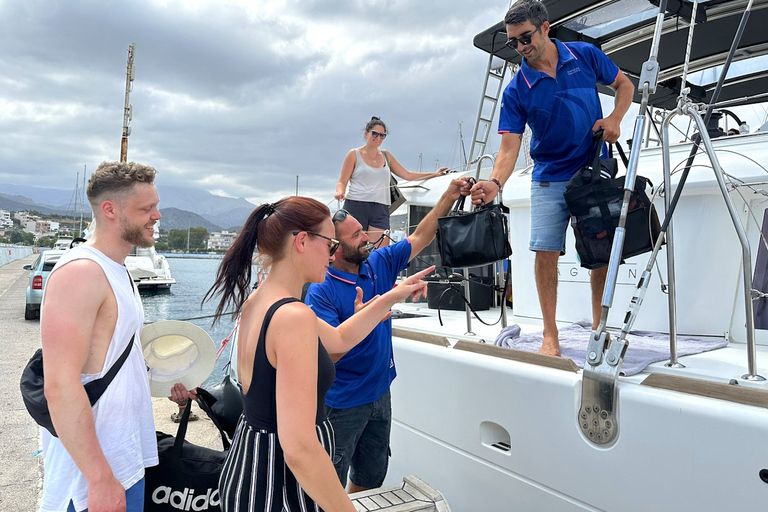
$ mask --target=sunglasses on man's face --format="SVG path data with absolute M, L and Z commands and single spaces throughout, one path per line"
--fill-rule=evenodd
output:
M 335 224 L 339 222 L 341 222 L 345 220 L 349 214 L 349 212 L 343 209 L 340 209 L 336 211 L 332 217 L 332 222 Z
M 508 47 L 517 50 L 519 44 L 526 46 L 530 44 L 534 35 L 541 30 L 541 25 L 532 32 L 527 34 L 524 34 L 517 38 L 512 37 L 507 40 L 505 44 Z
M 387 135 L 386 133 L 382 133 L 375 131 L 371 130 L 370 134 L 371 133 L 374 139 L 375 138 L 379 138 L 382 140 L 384 140 L 385 139 Z
M 328 237 L 319 233 L 311 231 L 304 231 L 309 235 L 316 236 L 324 239 L 330 241 L 329 248 L 329 256 L 333 256 L 339 247 L 340 245 L 340 241 L 336 239 Z M 303 231 L 296 231 L 292 233 L 294 237 Z

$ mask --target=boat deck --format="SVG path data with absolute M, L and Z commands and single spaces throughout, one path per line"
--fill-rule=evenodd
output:
M 468 332 L 465 311 L 441 310 L 443 326 L 439 322 L 437 310 L 428 308 L 426 303 L 400 303 L 393 308 L 393 336 L 414 339 L 453 347 L 466 349 L 465 342 L 470 342 L 493 345 L 502 329 L 501 322 L 491 325 L 484 325 L 473 316 L 471 324 L 472 332 Z M 652 363 L 646 369 L 635 375 L 619 377 L 623 381 L 640 384 L 651 374 L 663 374 L 727 384 L 735 380 L 741 385 L 768 391 L 768 381 L 752 381 L 741 378 L 747 371 L 747 352 L 745 344 L 731 341 L 726 347 L 697 354 L 678 357 L 684 368 L 672 368 L 665 366 L 668 360 Z M 522 333 L 532 333 L 541 332 L 541 324 L 533 320 L 516 318 L 512 309 L 507 308 L 508 325 L 519 324 Z M 768 378 L 768 346 L 757 344 L 756 351 L 759 375 Z M 497 322 L 500 316 L 500 307 L 477 312 L 478 316 L 487 323 Z M 548 356 L 546 359 L 529 358 L 526 362 L 532 362 L 549 366 L 555 366 Z M 458 341 L 463 341 L 462 346 L 457 347 Z M 564 322 L 560 327 L 568 325 Z M 585 346 L 589 341 L 585 339 Z

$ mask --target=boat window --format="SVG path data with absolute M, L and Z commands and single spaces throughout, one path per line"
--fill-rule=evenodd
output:
M 655 17 L 658 12 L 658 7 L 653 5 L 647 0 L 618 0 L 602 7 L 583 14 L 564 24 L 565 27 L 593 38 L 598 39 L 609 34 L 621 31 L 625 28 Z
M 753 57 L 732 62 L 725 79 L 728 81 L 768 69 L 768 55 L 760 55 L 762 56 Z M 705 86 L 712 85 L 716 83 L 723 69 L 722 64 L 689 74 L 688 81 L 694 85 Z M 735 58 L 739 57 L 738 51 Z
M 758 246 L 758 252 L 754 268 L 754 272 L 752 284 L 752 288 L 763 293 L 768 292 L 768 248 L 761 242 Z M 768 329 L 768 298 L 764 297 L 759 297 L 753 303 L 753 307 L 754 323 L 755 329 Z M 768 209 L 764 209 L 761 230 L 764 237 L 768 236 Z

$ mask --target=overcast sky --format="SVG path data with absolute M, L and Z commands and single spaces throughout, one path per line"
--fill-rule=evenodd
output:
M 128 159 L 157 167 L 159 185 L 187 185 L 261 204 L 293 193 L 298 175 L 300 192 L 331 204 L 341 164 L 348 149 L 361 145 L 363 127 L 373 114 L 386 121 L 390 135 L 384 144 L 410 171 L 423 170 L 460 166 L 459 123 L 463 123 L 464 144 L 469 152 L 488 56 L 472 46 L 473 36 L 502 19 L 509 4 L 507 0 L 438 1 L 434 0 L 135 0 L 130 2 L 102 0 L 0 0 L 0 182 L 71 189 L 84 166 L 91 172 L 101 161 L 119 159 L 128 45 L 136 42 L 132 132 L 128 144 Z M 631 135 L 636 108 L 625 117 L 622 140 Z M 488 150 L 498 150 L 495 121 Z M 603 101 L 610 112 L 612 98 Z
M 68 189 L 74 186 L 77 171 L 92 170 L 102 161 L 119 159 L 128 45 L 136 42 L 132 132 L 128 140 L 128 159 L 157 167 L 159 184 L 187 185 L 259 203 L 292 194 L 298 175 L 300 192 L 330 203 L 343 158 L 350 148 L 363 144 L 362 129 L 373 114 L 386 121 L 390 134 L 384 145 L 410 170 L 417 171 L 421 153 L 423 170 L 434 170 L 436 163 L 454 168 L 460 164 L 458 127 L 461 122 L 468 152 L 488 58 L 471 44 L 474 35 L 500 20 L 509 5 L 506 0 L 441 1 L 429 0 L 295 0 L 277 1 L 135 0 L 130 2 L 98 0 L 0 0 L 0 182 Z

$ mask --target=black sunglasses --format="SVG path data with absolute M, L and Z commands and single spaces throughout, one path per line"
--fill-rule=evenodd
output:
M 319 233 L 306 230 L 305 231 L 307 234 L 319 237 L 327 240 L 330 242 L 329 249 L 330 251 L 329 256 L 333 256 L 335 252 L 336 252 L 340 245 L 340 241 L 336 239 L 328 237 Z M 296 231 L 292 233 L 294 237 L 303 231 Z
M 528 34 L 522 35 L 518 38 L 508 38 L 505 44 L 508 47 L 517 50 L 518 44 L 525 46 L 530 44 L 534 35 L 541 30 L 541 25 L 532 32 Z
M 375 131 L 371 130 L 371 132 L 370 132 L 374 138 L 379 138 L 382 140 L 384 140 L 387 136 L 387 134 L 386 133 L 382 133 Z
M 343 209 L 340 209 L 336 211 L 332 217 L 332 221 L 335 225 L 337 222 L 341 222 L 343 221 L 348 217 L 349 213 L 349 212 Z

